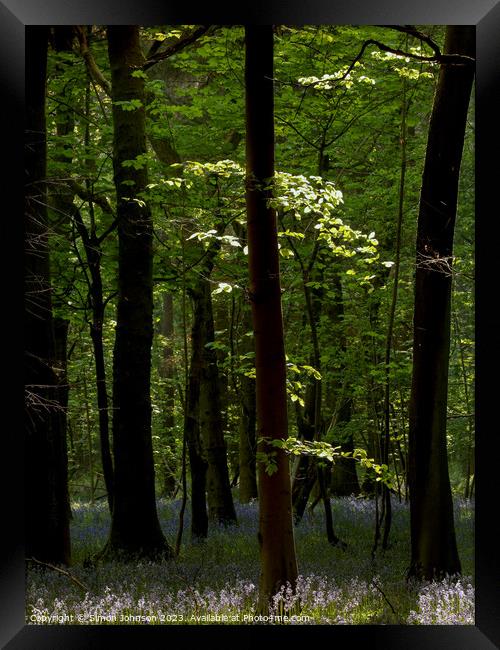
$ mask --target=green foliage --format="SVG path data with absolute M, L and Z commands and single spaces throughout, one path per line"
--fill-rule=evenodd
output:
M 411 372 L 414 254 L 418 205 L 429 118 L 439 66 L 368 47 L 356 65 L 347 72 L 368 38 L 413 54 L 430 54 L 428 46 L 388 28 L 344 25 L 277 26 L 275 37 L 276 176 L 269 185 L 278 220 L 283 313 L 288 360 L 287 387 L 290 403 L 290 441 L 298 430 L 294 413 L 302 413 L 310 387 L 321 381 L 323 422 L 329 446 L 320 449 L 325 461 L 336 460 L 343 432 L 348 431 L 356 450 L 367 454 L 356 458 L 359 468 L 390 481 L 383 466 L 374 462 L 373 441 L 383 428 L 382 395 L 387 375 L 390 383 L 391 465 L 404 483 L 402 463 L 406 453 Z M 210 279 L 218 332 L 210 346 L 217 352 L 220 371 L 227 381 L 226 434 L 234 471 L 236 466 L 241 380 L 255 376 L 254 357 L 248 346 L 252 332 L 244 314 L 249 308 L 245 205 L 244 32 L 241 26 L 218 27 L 175 55 L 145 71 L 135 70 L 131 76 L 147 81 L 145 106 L 138 100 L 115 102 L 122 111 L 146 110 L 149 153 L 124 163 L 125 167 L 148 170 L 150 184 L 139 200 L 149 203 L 154 221 L 155 318 L 160 320 L 162 292 L 169 290 L 174 298 L 174 334 L 170 342 L 176 378 L 165 380 L 159 371 L 166 342 L 155 330 L 151 384 L 155 466 L 159 477 L 166 462 L 178 467 L 182 448 L 185 378 L 184 327 L 189 351 L 191 315 L 188 291 L 196 286 L 208 255 L 214 255 Z M 60 194 L 71 197 L 88 232 L 97 238 L 111 228 L 116 205 L 112 160 L 112 101 L 98 85 L 89 82 L 84 59 L 75 52 L 49 52 L 47 98 L 49 199 L 54 207 Z M 88 495 L 91 472 L 95 483 L 99 470 L 98 416 L 89 326 L 92 311 L 87 260 L 73 216 L 52 209 L 50 242 L 54 313 L 69 319 L 69 440 L 71 489 Z M 448 437 L 452 489 L 464 491 L 472 475 L 474 380 L 474 114 L 472 105 L 464 153 L 454 248 Z M 107 381 L 111 382 L 117 283 L 117 237 L 113 229 L 100 244 L 100 260 L 105 308 L 103 332 Z M 395 266 L 395 240 L 401 167 L 401 118 L 406 113 L 406 178 L 398 296 L 389 365 L 384 359 Z M 193 26 L 165 25 L 140 28 L 145 53 L 156 40 L 163 49 L 179 41 Z M 103 75 L 110 80 L 105 29 L 94 25 L 89 41 L 92 54 Z M 321 365 L 312 362 L 314 352 L 307 313 L 306 289 L 313 304 L 322 306 L 316 323 Z M 174 428 L 165 430 L 167 382 L 175 383 Z M 349 397 L 351 423 L 337 423 L 340 404 Z M 430 25 L 424 29 L 442 46 L 444 28 Z M 61 121 L 71 116 L 74 126 L 62 135 Z M 107 200 L 109 211 L 83 195 Z M 295 438 L 300 453 L 316 451 Z M 68 178 L 80 186 L 79 197 L 67 183 Z
M 143 103 L 138 99 L 135 98 L 130 100 L 114 101 L 113 104 L 120 107 L 124 111 L 129 112 L 137 110 L 143 107 Z M 141 71 L 134 71 L 131 76 L 138 76 L 137 73 Z
M 316 440 L 311 441 L 298 439 L 294 437 L 290 437 L 284 440 L 280 439 L 261 438 L 259 442 L 264 442 L 267 446 L 277 448 L 292 456 L 306 455 L 314 458 L 321 462 L 326 462 L 335 464 L 336 460 L 343 458 L 351 458 L 357 461 L 360 465 L 375 475 L 375 480 L 384 484 L 392 490 L 395 484 L 394 476 L 386 464 L 377 464 L 373 458 L 369 458 L 365 449 L 357 448 L 350 452 L 342 451 L 341 446 L 334 446 L 326 441 Z M 267 452 L 260 451 L 258 461 L 264 463 L 266 472 L 271 475 L 277 470 L 275 451 Z

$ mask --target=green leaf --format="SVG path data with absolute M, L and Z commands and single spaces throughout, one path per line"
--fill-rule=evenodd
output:
M 121 109 L 128 112 L 137 110 L 143 107 L 142 101 L 136 98 L 129 100 L 118 100 L 113 102 L 113 105 L 121 107 Z M 140 70 L 135 72 L 141 72 Z

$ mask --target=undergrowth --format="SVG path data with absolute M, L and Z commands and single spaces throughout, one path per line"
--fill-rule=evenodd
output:
M 107 539 L 110 522 L 106 504 L 72 503 L 72 540 L 73 564 L 65 574 L 31 565 L 27 570 L 26 615 L 29 624 L 249 624 L 258 622 L 300 624 L 474 624 L 474 588 L 473 584 L 474 544 L 474 505 L 461 500 L 455 502 L 455 521 L 458 547 L 462 563 L 462 575 L 426 584 L 408 583 L 406 579 L 409 557 L 409 510 L 407 505 L 395 502 L 389 548 L 372 558 L 374 506 L 371 500 L 351 498 L 332 499 L 336 534 L 348 545 L 346 550 L 327 544 L 322 511 L 308 511 L 295 532 L 300 577 L 295 592 L 285 587 L 266 620 L 259 620 L 255 613 L 258 590 L 259 564 L 257 537 L 258 504 L 237 504 L 238 526 L 212 528 L 205 543 L 191 543 L 189 513 L 186 517 L 183 546 L 178 558 L 159 563 L 145 562 L 127 564 L 115 562 L 94 565 L 88 560 L 102 549 Z M 177 531 L 179 501 L 158 500 L 158 511 L 165 535 L 172 544 Z M 285 618 L 291 610 L 299 614 Z

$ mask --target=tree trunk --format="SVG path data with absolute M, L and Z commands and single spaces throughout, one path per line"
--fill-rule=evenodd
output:
M 271 193 L 266 187 L 274 175 L 273 28 L 273 27 L 271 26 L 246 26 L 246 42 L 245 87 L 246 91 L 246 145 L 247 181 L 246 190 L 250 285 L 255 343 L 257 430 L 259 452 L 263 454 L 274 453 L 275 471 L 269 474 L 264 463 L 259 463 L 259 538 L 261 566 L 259 593 L 259 612 L 267 612 L 271 598 L 287 582 L 295 589 L 298 574 L 293 530 L 289 460 L 284 452 L 269 445 L 265 439 L 285 440 L 288 434 L 287 419 L 286 369 L 282 318 L 276 214 L 268 204 Z
M 100 267 L 92 284 L 92 306 L 93 312 L 90 330 L 94 353 L 96 377 L 97 401 L 99 424 L 99 428 L 101 459 L 104 480 L 110 514 L 113 510 L 114 488 L 114 474 L 109 435 L 109 403 L 107 391 L 104 349 L 102 328 L 104 321 L 104 307 L 100 271 Z
M 228 472 L 234 476 L 238 471 L 239 464 L 238 459 L 238 448 L 232 435 L 229 440 L 226 435 L 229 430 L 229 414 L 232 403 L 236 397 L 231 390 L 233 387 L 230 383 L 231 376 L 229 371 L 225 370 L 231 362 L 228 349 L 217 348 L 215 352 L 215 356 L 218 370 L 217 374 L 218 380 L 218 391 L 220 403 L 221 424 L 225 439 Z M 225 298 L 225 294 L 217 296 L 215 302 L 211 296 L 213 314 L 214 330 L 221 333 L 226 332 L 228 333 L 227 339 L 229 344 L 229 348 L 234 345 L 231 339 L 233 326 L 232 321 L 234 318 L 234 295 L 231 295 L 229 306 Z M 234 479 L 230 482 L 230 486 L 233 487 Z M 219 371 L 222 367 L 223 371 Z
M 297 526 L 301 521 L 307 505 L 308 500 L 317 478 L 316 466 L 313 458 L 306 455 L 300 455 L 293 479 L 292 488 L 292 497 L 294 521 Z M 307 387 L 306 392 L 305 405 L 303 414 L 297 406 L 297 424 L 299 437 L 301 440 L 312 441 L 314 438 L 314 425 L 307 416 L 310 404 L 314 405 L 314 385 L 311 381 Z M 312 392 L 312 398 L 309 396 Z
M 58 393 L 59 415 L 61 422 L 61 430 L 64 434 L 62 439 L 64 464 L 66 464 L 66 474 L 68 471 L 67 467 L 68 459 L 67 436 L 68 426 L 67 415 L 68 411 L 69 389 L 67 370 L 67 346 L 68 332 L 70 321 L 66 319 L 55 317 L 54 322 L 55 352 L 56 370 L 58 377 Z M 72 518 L 70 500 L 68 479 L 66 479 L 66 494 L 65 499 L 67 503 L 69 520 Z
M 189 456 L 191 479 L 191 507 L 192 511 L 191 524 L 191 535 L 193 540 L 201 540 L 207 537 L 208 531 L 208 519 L 206 497 L 206 477 L 208 464 L 202 447 L 199 419 L 200 399 L 200 384 L 202 371 L 203 323 L 203 318 L 197 317 L 195 305 L 191 335 L 191 357 L 187 382 L 186 407 L 184 422 L 184 437 L 186 441 Z
M 24 318 L 25 346 L 24 374 L 26 387 L 26 486 L 25 490 L 26 514 L 26 556 L 57 564 L 70 564 L 69 509 L 67 479 L 67 462 L 64 423 L 58 403 L 61 397 L 55 372 L 55 345 L 51 295 L 47 221 L 45 100 L 48 38 L 48 27 L 26 27 L 26 116 L 25 177 L 26 181 L 25 202 L 25 314 Z
M 169 292 L 165 292 L 162 297 L 162 311 L 160 331 L 166 340 L 164 345 L 160 371 L 160 375 L 165 381 L 164 394 L 165 398 L 164 421 L 164 440 L 171 450 L 169 457 L 164 459 L 163 489 L 165 496 L 172 496 L 175 492 L 177 485 L 176 473 L 177 469 L 175 442 L 175 419 L 174 415 L 175 401 L 175 368 L 173 343 L 174 327 L 174 314 L 173 295 Z
M 255 379 L 242 375 L 240 380 L 241 412 L 239 426 L 239 499 L 241 503 L 247 503 L 258 497 L 256 471 L 256 408 Z M 243 332 L 242 343 L 239 347 L 239 353 L 244 354 L 254 351 L 253 338 L 244 335 L 252 329 L 251 312 L 246 303 L 243 307 L 242 328 Z
M 450 336 L 451 269 L 459 174 L 468 108 L 475 67 L 470 63 L 450 65 L 442 64 L 431 118 L 422 185 L 418 223 L 415 288 L 413 368 L 410 408 L 409 451 L 409 473 L 411 524 L 411 558 L 410 575 L 427 579 L 460 572 L 461 568 L 457 550 L 453 516 L 453 505 L 449 479 L 446 440 L 448 373 Z M 475 52 L 474 27 L 452 26 L 446 30 L 445 52 L 473 57 Z
M 226 445 L 224 438 L 221 410 L 220 387 L 216 351 L 208 345 L 214 341 L 214 325 L 212 303 L 209 280 L 201 277 L 198 286 L 190 291 L 193 299 L 194 309 L 194 319 L 197 323 L 197 329 L 200 335 L 196 342 L 199 347 L 199 352 L 201 360 L 199 416 L 199 426 L 208 464 L 207 477 L 207 489 L 209 518 L 214 522 L 226 524 L 236 522 L 236 515 L 231 492 L 227 462 Z
M 240 403 L 239 438 L 238 463 L 239 491 L 239 503 L 249 503 L 252 499 L 256 499 L 258 495 L 256 468 L 256 409 L 255 378 L 240 374 L 238 391 Z M 239 311 L 241 315 L 239 326 L 239 333 L 236 346 L 237 354 L 242 355 L 255 352 L 251 309 L 247 302 L 242 299 Z M 247 236 L 246 227 L 234 221 L 233 228 L 242 246 L 247 245 Z
M 349 383 L 346 377 L 346 369 L 345 358 L 347 346 L 344 328 L 344 305 L 342 285 L 339 271 L 334 270 L 330 289 L 335 292 L 335 298 L 324 303 L 325 315 L 328 319 L 328 330 L 336 338 L 330 344 L 337 346 L 337 352 L 340 356 L 340 363 L 338 369 L 334 370 L 333 378 L 327 390 L 326 401 L 330 408 L 330 413 L 333 413 L 334 445 L 340 445 L 342 452 L 352 452 L 354 448 L 354 441 L 352 432 L 348 427 L 351 419 L 352 409 L 352 399 L 349 394 Z M 337 458 L 333 467 L 330 480 L 330 492 L 336 496 L 342 496 L 359 495 L 360 489 L 356 467 L 356 461 L 351 458 Z
M 325 524 L 328 542 L 334 545 L 338 543 L 344 545 L 335 534 L 333 526 L 333 519 L 328 491 L 328 485 L 331 474 L 331 465 L 326 466 L 317 462 L 317 459 L 306 456 L 302 456 L 299 461 L 293 484 L 292 493 L 295 524 L 299 523 L 303 515 L 311 491 L 316 481 L 319 488 L 320 497 L 323 502 L 325 514 Z M 323 304 L 323 288 L 312 289 L 307 285 L 311 279 L 322 283 L 324 279 L 323 269 L 313 268 L 309 262 L 308 269 L 302 262 L 303 284 L 306 306 L 306 311 L 311 333 L 312 348 L 311 363 L 316 370 L 321 371 L 321 359 L 319 339 L 319 327 Z M 311 378 L 307 387 L 303 412 L 297 407 L 299 433 L 303 439 L 320 441 L 322 437 L 325 425 L 322 415 L 322 379 Z M 321 255 L 317 241 L 317 254 Z
M 105 313 L 101 271 L 101 260 L 102 254 L 100 241 L 93 229 L 89 235 L 79 211 L 73 204 L 71 208 L 78 232 L 83 243 L 90 277 L 89 288 L 89 295 L 92 312 L 92 319 L 90 323 L 90 334 L 93 345 L 100 442 L 101 460 L 110 514 L 113 508 L 114 482 L 114 474 L 109 435 L 109 403 L 107 389 L 103 333 L 103 328 Z
M 67 340 L 69 321 L 61 318 L 54 318 L 55 352 L 58 370 L 58 377 L 60 385 L 59 392 L 60 416 L 62 420 L 61 425 L 64 432 L 64 455 L 67 459 L 67 442 L 66 435 L 68 426 L 67 419 L 67 412 L 69 393 L 69 388 L 67 376 Z M 66 87 L 63 92 L 63 96 L 67 103 L 58 106 L 56 116 L 56 128 L 57 136 L 66 136 L 74 130 L 74 113 L 69 100 L 71 90 Z M 56 211 L 54 228 L 57 228 L 57 223 L 65 214 L 70 219 L 73 197 L 63 189 L 52 195 L 52 203 Z M 54 28 L 54 48 L 56 52 L 72 52 L 73 28 L 69 26 L 59 26 Z M 64 154 L 55 158 L 59 163 L 67 163 L 71 161 L 67 149 Z M 69 510 L 69 519 L 72 515 L 71 511 L 68 486 L 68 494 L 67 498 Z M 61 63 L 61 72 L 64 65 Z
M 102 467 L 109 508 L 112 513 L 113 489 L 113 469 L 109 438 L 109 407 L 106 383 L 105 362 L 102 332 L 105 308 L 103 294 L 101 271 L 101 244 L 95 232 L 95 221 L 93 217 L 93 202 L 89 199 L 89 208 L 91 215 L 91 224 L 90 233 L 85 225 L 80 213 L 74 204 L 74 192 L 62 182 L 59 188 L 54 194 L 52 200 L 56 213 L 56 219 L 65 214 L 69 220 L 73 218 L 84 248 L 90 276 L 89 293 L 92 312 L 92 321 L 90 325 L 90 333 L 93 347 L 96 375 L 96 387 Z M 64 96 L 67 104 L 62 104 L 57 106 L 56 127 L 58 137 L 69 135 L 74 129 L 74 112 L 71 106 L 71 94 L 67 89 Z M 56 52 L 71 52 L 73 48 L 74 29 L 69 25 L 54 28 L 54 41 Z M 68 168 L 67 176 L 71 176 L 72 154 L 68 148 L 57 160 Z M 89 98 L 87 92 L 86 101 L 86 112 L 88 112 Z M 87 190 L 91 196 L 89 181 L 87 179 Z M 85 136 L 87 147 L 88 131 Z
M 333 467 L 330 479 L 330 493 L 335 496 L 340 497 L 344 497 L 354 495 L 359 495 L 360 489 L 356 467 L 356 461 L 351 458 L 337 458 Z M 346 429 L 351 419 L 352 407 L 352 398 L 341 397 L 338 401 L 340 405 L 336 405 L 335 418 L 335 424 L 336 430 L 333 442 L 334 445 L 340 445 L 342 452 L 347 452 L 352 453 L 354 449 L 354 442 L 352 433 Z
M 115 464 L 113 512 L 110 537 L 104 554 L 110 556 L 120 556 L 126 559 L 137 556 L 155 557 L 170 556 L 172 552 L 165 539 L 159 523 L 156 507 L 154 468 L 151 431 L 151 406 L 150 389 L 151 349 L 153 330 L 152 271 L 152 220 L 148 205 L 138 198 L 148 183 L 146 163 L 131 167 L 124 166 L 125 161 L 136 160 L 146 154 L 144 96 L 144 80 L 131 74 L 145 63 L 140 44 L 138 26 L 109 26 L 108 31 L 108 48 L 112 79 L 114 138 L 113 157 L 117 204 L 119 256 L 117 318 L 113 375 L 113 447 Z M 117 102 L 138 100 L 141 106 L 133 110 L 124 110 Z
M 302 281 L 306 307 L 305 312 L 310 327 L 312 350 L 309 363 L 319 372 L 321 363 L 318 333 L 318 328 L 322 305 L 321 290 L 313 290 L 307 285 L 311 280 L 323 282 L 323 271 L 313 267 L 309 264 L 308 269 L 302 262 Z M 322 380 L 311 377 L 307 384 L 303 410 L 296 406 L 298 434 L 301 439 L 308 441 L 319 440 L 320 431 L 323 427 L 321 412 L 322 400 Z M 296 524 L 300 523 L 312 489 L 318 477 L 317 459 L 303 454 L 299 460 L 292 485 L 292 500 L 294 512 L 294 520 Z M 319 483 L 321 496 L 323 499 L 325 484 L 324 475 Z M 319 244 L 316 240 L 315 247 L 316 253 L 318 252 Z

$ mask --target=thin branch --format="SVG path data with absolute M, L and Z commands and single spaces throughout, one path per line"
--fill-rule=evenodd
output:
M 72 105 L 62 100 L 58 97 L 54 95 L 47 94 L 47 102 L 51 101 L 71 109 L 74 113 L 87 122 L 94 125 L 94 126 L 99 127 L 99 123 L 89 118 L 79 111 Z M 29 133 L 29 131 L 26 132 Z
M 292 123 L 281 117 L 277 115 L 276 114 L 276 119 L 285 124 L 291 128 L 310 146 L 314 149 L 317 150 L 319 149 L 319 146 L 315 144 L 311 141 L 298 130 Z
M 372 583 L 374 586 L 380 593 L 391 609 L 393 613 L 397 618 L 400 624 L 404 624 L 405 622 L 398 613 L 384 592 L 381 588 L 377 583 L 376 580 L 373 580 Z
M 103 302 L 103 308 L 105 309 L 108 303 L 114 298 L 118 295 L 118 291 L 112 291 Z
M 91 83 L 93 88 L 98 102 L 103 116 L 106 123 L 107 124 L 109 124 L 109 119 L 102 101 L 98 91 L 96 83 L 93 78 L 90 78 Z

